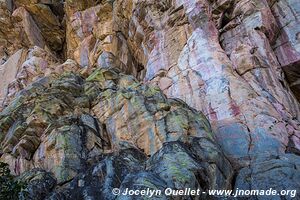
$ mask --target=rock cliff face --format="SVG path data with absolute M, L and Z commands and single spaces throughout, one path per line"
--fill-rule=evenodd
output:
M 0 0 L 0 161 L 8 163 L 12 172 L 27 183 L 28 199 L 148 199 L 144 196 L 114 196 L 111 189 L 162 189 L 169 188 L 180 189 L 189 188 L 204 191 L 211 189 L 280 189 L 300 190 L 300 2 L 296 0 L 106 0 L 99 1 L 90 0 Z M 155 199 L 218 199 L 203 193 L 199 196 L 172 197 L 161 195 Z M 288 196 L 277 196 L 271 199 L 290 199 Z M 245 199 L 267 199 L 253 196 Z

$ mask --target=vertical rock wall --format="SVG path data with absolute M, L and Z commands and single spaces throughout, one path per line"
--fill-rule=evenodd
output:
M 0 160 L 8 163 L 13 173 L 19 175 L 31 185 L 30 195 L 43 199 L 96 199 L 100 196 L 112 200 L 111 188 L 142 187 L 150 186 L 157 189 L 170 187 L 179 189 L 185 187 L 207 189 L 255 188 L 259 189 L 280 188 L 300 189 L 299 176 L 300 134 L 299 80 L 300 66 L 300 3 L 296 0 L 116 0 L 96 1 L 92 0 L 29 0 L 0 0 Z M 40 190 L 29 179 L 36 176 L 41 183 L 49 182 Z M 45 191 L 37 194 L 38 190 Z

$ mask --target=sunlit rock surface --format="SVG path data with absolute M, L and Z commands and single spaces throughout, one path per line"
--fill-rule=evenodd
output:
M 31 199 L 130 199 L 131 197 L 114 196 L 111 189 L 120 188 L 122 192 L 127 188 L 177 189 L 190 188 L 206 191 L 210 189 L 292 189 L 300 189 L 299 177 L 300 147 L 300 89 L 300 25 L 299 21 L 300 3 L 296 0 L 140 0 L 136 1 L 48 0 L 0 0 L 0 161 L 8 163 L 13 174 L 28 183 L 28 189 Z M 209 199 L 204 195 L 187 199 Z M 171 199 L 166 196 L 161 196 L 156 199 Z

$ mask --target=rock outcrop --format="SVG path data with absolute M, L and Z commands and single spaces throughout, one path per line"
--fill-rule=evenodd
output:
M 10 164 L 11 170 L 18 175 L 33 168 L 40 168 L 53 173 L 58 185 L 71 181 L 63 191 L 56 191 L 49 196 L 65 195 L 69 198 L 80 199 L 84 196 L 95 195 L 106 196 L 109 200 L 112 195 L 109 189 L 122 186 L 123 179 L 128 185 L 127 175 L 136 176 L 137 172 L 144 174 L 151 181 L 155 180 L 163 184 L 163 188 L 174 187 L 179 189 L 183 187 L 202 188 L 230 188 L 233 172 L 231 165 L 215 142 L 209 123 L 204 115 L 188 107 L 184 102 L 174 99 L 167 99 L 158 87 L 140 85 L 133 76 L 121 74 L 115 69 L 99 69 L 85 79 L 73 72 L 65 72 L 62 76 L 54 73 L 47 77 L 38 80 L 25 89 L 19 92 L 13 102 L 1 112 L 1 132 L 6 132 L 1 144 L 3 153 L 0 160 Z M 98 173 L 108 174 L 108 178 L 97 179 Z M 110 181 L 114 176 L 118 177 L 120 182 Z M 87 186 L 77 186 L 78 180 Z M 90 172 L 81 174 L 85 170 L 90 168 Z M 45 189 L 51 190 L 53 184 Z M 95 191 L 101 191 L 103 187 L 103 194 Z M 151 157 L 147 161 L 147 155 Z M 200 183 L 200 179 L 204 181 Z
M 135 1 L 51 0 L 0 0 L 0 161 L 8 163 L 13 174 L 27 184 L 28 199 L 148 199 L 144 197 L 113 196 L 112 188 L 153 189 L 199 189 L 204 192 L 210 189 L 280 189 L 300 190 L 300 108 L 299 104 L 300 62 L 300 3 L 296 0 L 141 0 Z M 156 196 L 155 199 L 216 199 L 205 192 L 197 197 Z M 245 197 L 251 199 L 264 199 L 268 197 Z M 275 196 L 279 199 L 291 198 Z

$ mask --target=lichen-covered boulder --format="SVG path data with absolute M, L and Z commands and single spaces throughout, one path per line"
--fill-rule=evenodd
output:
M 110 191 L 114 188 L 123 188 L 129 184 L 133 186 L 139 182 L 149 180 L 154 188 L 164 188 L 169 187 L 178 189 L 186 187 L 199 188 L 204 191 L 210 188 L 230 188 L 233 175 L 233 168 L 217 144 L 209 123 L 203 114 L 191 108 L 182 101 L 177 99 L 168 99 L 159 88 L 140 84 L 133 76 L 122 74 L 119 70 L 107 68 L 96 70 L 88 77 L 72 72 L 67 72 L 61 75 L 53 73 L 48 77 L 40 79 L 18 93 L 17 97 L 12 102 L 0 115 L 0 128 L 4 133 L 1 138 L 1 149 L 3 153 L 0 160 L 8 163 L 14 174 L 19 175 L 35 167 L 51 172 L 57 182 L 57 186 L 53 192 L 47 191 L 48 199 L 85 199 L 103 197 L 110 199 L 115 197 Z M 145 174 L 139 179 L 128 182 L 138 173 Z M 36 175 L 33 170 L 32 176 Z
M 189 107 L 183 102 L 177 99 L 167 99 L 160 89 L 153 86 L 141 85 L 132 76 L 124 75 L 119 77 L 117 71 L 113 71 L 105 69 L 97 69 L 91 76 L 87 78 L 87 84 L 90 85 L 94 84 L 92 88 L 87 88 L 87 91 L 91 96 L 98 91 L 102 91 L 98 97 L 99 100 L 94 101 L 92 110 L 96 117 L 105 125 L 106 129 L 112 140 L 112 144 L 116 144 L 120 141 L 129 141 L 149 155 L 153 155 L 161 147 L 164 142 L 180 140 L 185 141 L 187 136 L 194 136 L 210 138 L 214 137 L 209 123 L 203 114 Z
M 18 181 L 22 181 L 25 185 L 26 186 L 24 190 L 23 189 L 20 195 L 21 196 L 25 197 L 26 200 L 41 200 L 45 199 L 48 194 L 48 193 L 52 191 L 56 185 L 56 180 L 51 173 L 47 172 L 44 170 L 38 169 L 36 168 L 26 172 L 20 176 L 18 177 Z

